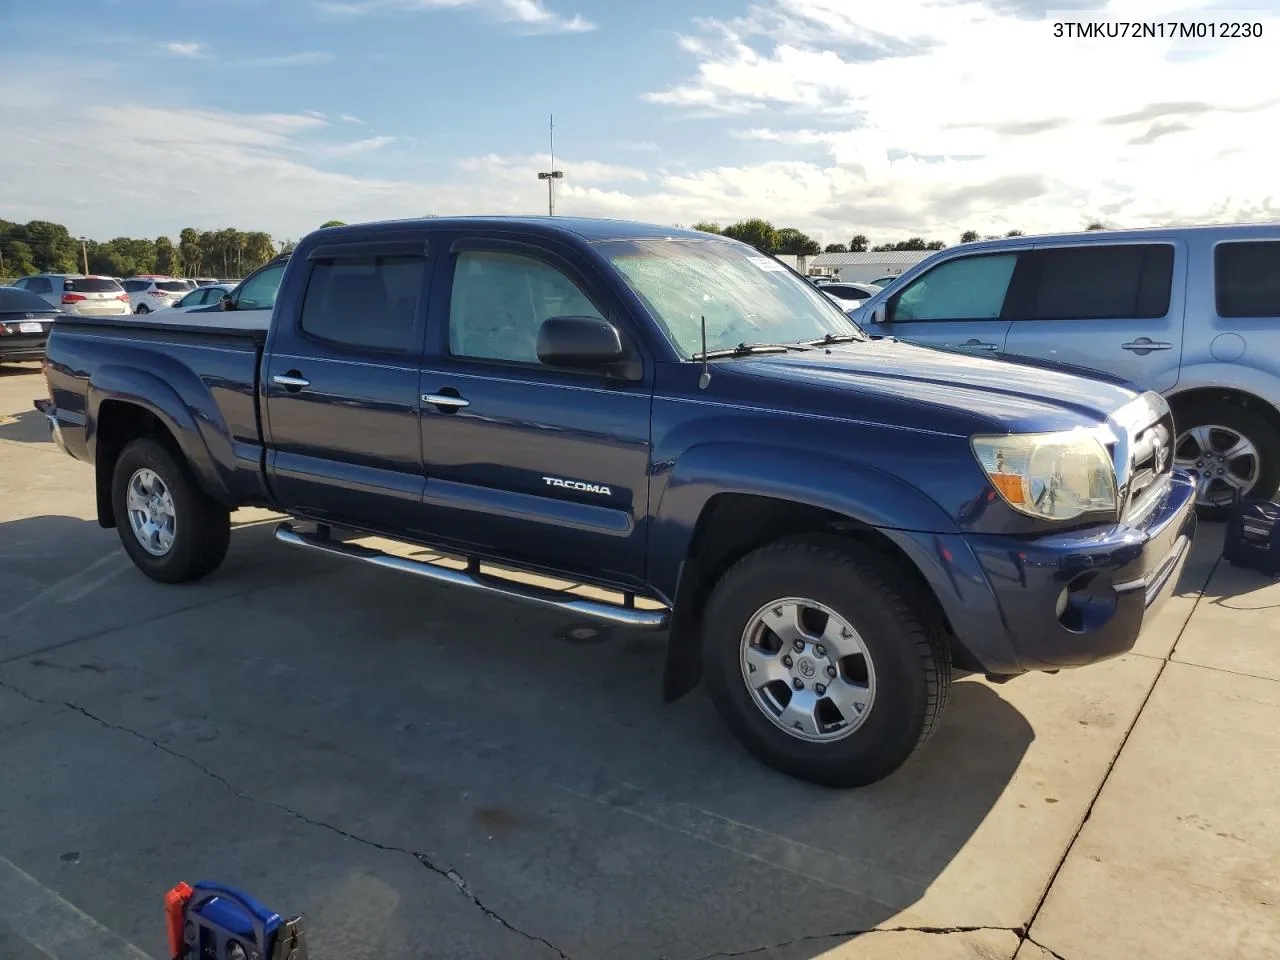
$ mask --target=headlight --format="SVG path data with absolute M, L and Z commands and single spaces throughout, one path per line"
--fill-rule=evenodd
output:
M 972 437 L 972 444 L 975 455 L 997 491 L 1016 511 L 1039 518 L 1064 521 L 1089 513 L 1117 510 L 1117 485 L 1113 465 L 1102 443 L 1092 433 L 1078 430 L 1055 433 Z

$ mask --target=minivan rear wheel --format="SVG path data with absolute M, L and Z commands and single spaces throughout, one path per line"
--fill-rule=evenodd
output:
M 1230 512 L 1235 496 L 1270 499 L 1280 485 L 1280 436 L 1266 419 L 1251 410 L 1226 400 L 1206 400 L 1187 405 L 1175 412 L 1178 434 L 1175 446 L 1175 465 L 1191 472 L 1197 479 L 1197 506 L 1200 516 L 1208 520 L 1224 520 Z

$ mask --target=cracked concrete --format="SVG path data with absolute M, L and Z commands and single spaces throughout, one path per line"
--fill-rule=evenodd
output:
M 996 689 L 971 677 L 957 684 L 944 725 L 920 755 L 887 782 L 856 792 L 820 790 L 771 774 L 737 748 L 699 694 L 666 708 L 658 702 L 662 638 L 603 630 L 594 644 L 571 643 L 562 617 L 291 552 L 271 540 L 268 526 L 238 529 L 226 566 L 203 584 L 164 588 L 115 563 L 116 535 L 93 524 L 91 470 L 57 453 L 23 420 L 15 433 L 0 425 L 0 470 L 17 493 L 0 500 L 0 770 L 0 855 L 119 936 L 161 959 L 160 893 L 176 880 L 211 879 L 243 886 L 283 912 L 303 912 L 315 956 L 710 960 L 714 957 L 856 960 L 1138 960 L 1209 956 L 1224 941 L 1243 959 L 1277 955 L 1264 911 L 1278 899 L 1265 881 L 1274 847 L 1259 826 L 1277 815 L 1265 736 L 1245 748 L 1235 730 L 1279 727 L 1264 681 L 1225 673 L 1265 661 L 1239 646 L 1213 653 L 1204 633 L 1184 650 L 1177 637 L 1198 623 L 1197 598 L 1214 558 L 1202 550 L 1183 590 L 1130 656 L 1086 670 L 1025 678 Z M 1150 908 L 1171 897 L 1158 858 L 1169 851 L 1219 864 L 1203 892 L 1213 916 L 1198 926 L 1185 903 L 1171 919 Z M 1179 670 L 1212 670 L 1222 723 L 1175 725 L 1161 695 Z M 0 370 L 0 414 L 25 411 L 39 380 Z M 1214 633 L 1229 636 L 1238 583 L 1217 588 Z M 1157 783 L 1166 800 L 1154 803 L 1132 784 Z M 1212 733 L 1212 764 L 1193 745 Z M 1235 783 L 1234 800 L 1205 784 Z M 1168 943 L 1150 928 L 1162 924 L 1177 935 Z M 1181 769 L 1198 770 L 1188 793 Z

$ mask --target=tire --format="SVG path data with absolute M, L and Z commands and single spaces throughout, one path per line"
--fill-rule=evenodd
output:
M 731 731 L 753 755 L 776 770 L 805 781 L 836 787 L 869 785 L 893 773 L 935 731 L 947 700 L 951 681 L 951 657 L 940 627 L 921 612 L 929 608 L 906 578 L 886 571 L 883 560 L 856 544 L 834 538 L 807 537 L 780 541 L 754 551 L 728 570 L 714 588 L 704 612 L 702 634 L 705 678 L 714 704 Z M 820 605 L 852 629 L 853 638 L 839 641 L 847 649 L 860 645 L 863 653 L 838 659 L 812 642 L 786 666 L 791 679 L 776 680 L 758 694 L 759 678 L 773 676 L 785 664 L 781 650 L 772 661 L 763 646 L 774 642 L 779 634 L 758 628 L 765 618 L 790 614 L 790 598 Z M 776 713 L 783 694 L 798 681 L 817 704 L 811 715 L 819 719 L 816 738 L 788 730 L 786 712 Z M 869 700 L 865 710 L 836 710 L 846 723 L 819 730 L 832 716 L 816 684 L 804 679 L 815 675 L 818 682 L 826 674 L 833 690 L 841 684 L 839 697 Z M 846 636 L 824 611 L 811 607 L 803 630 L 811 637 L 825 627 L 832 628 L 829 637 Z M 762 666 L 747 665 L 748 649 Z
M 145 315 L 149 313 L 150 309 L 144 304 L 138 306 L 135 312 L 138 315 Z
M 201 490 L 188 465 L 165 446 L 150 436 L 131 441 L 118 456 L 113 473 L 111 499 L 117 530 L 124 548 L 135 565 L 151 579 L 165 583 L 180 583 L 198 580 L 216 570 L 227 554 L 230 536 L 230 511 Z M 136 477 L 139 483 L 135 490 L 156 492 L 159 488 L 167 494 L 167 507 L 153 512 L 151 516 L 167 515 L 173 518 L 169 543 L 165 549 L 163 531 L 151 539 L 153 551 L 144 546 L 131 515 L 129 502 L 130 486 Z M 150 476 L 158 478 L 161 488 L 146 483 Z
M 1196 473 L 1202 479 L 1197 491 L 1197 511 L 1201 518 L 1212 521 L 1226 520 L 1231 511 L 1232 485 L 1201 474 L 1203 464 L 1210 464 L 1209 469 L 1221 469 L 1243 479 L 1239 490 L 1243 496 L 1271 499 L 1280 485 L 1280 435 L 1265 418 L 1246 408 L 1225 400 L 1205 400 L 1186 405 L 1175 412 L 1178 435 L 1175 445 L 1175 464 Z M 1247 441 L 1255 452 L 1253 456 L 1238 456 L 1229 462 L 1213 459 L 1229 447 L 1232 433 Z M 1205 436 L 1213 449 L 1208 457 L 1203 456 Z

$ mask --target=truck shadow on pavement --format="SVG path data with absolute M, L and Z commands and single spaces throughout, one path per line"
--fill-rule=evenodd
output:
M 15 414 L 0 413 L 0 439 L 26 443 L 51 443 L 48 424 L 41 412 L 33 409 Z
M 207 830 L 175 836 L 186 872 L 245 886 L 269 903 L 310 916 L 312 949 L 329 939 L 351 958 L 400 957 L 440 938 L 473 947 L 440 955 L 534 957 L 607 958 L 698 958 L 789 945 L 783 957 L 813 956 L 918 904 L 985 823 L 989 833 L 977 849 L 1007 856 L 1006 864 L 958 867 L 975 884 L 952 876 L 919 925 L 990 926 L 995 905 L 979 879 L 1011 870 L 1030 884 L 1045 882 L 1053 866 L 1015 845 L 1056 808 L 1004 803 L 992 828 L 993 813 L 1037 735 L 1031 724 L 997 689 L 980 682 L 958 681 L 941 728 L 907 765 L 882 783 L 851 792 L 819 788 L 774 773 L 747 756 L 722 726 L 701 690 L 668 707 L 659 701 L 665 637 L 573 622 L 557 614 L 290 550 L 273 539 L 271 522 L 239 528 L 224 567 L 203 582 L 177 587 L 151 583 L 128 564 L 113 532 L 72 517 L 40 516 L 0 524 L 0 696 L 38 704 L 38 715 L 0 739 L 0 763 L 25 790 L 0 794 L 0 821 L 21 832 L 20 853 L 33 864 L 54 863 L 69 845 L 66 823 L 76 823 L 78 851 L 101 831 L 113 841 L 111 874 L 58 870 L 60 895 L 144 929 L 155 923 L 155 891 L 174 881 L 165 835 L 181 826 L 155 823 L 157 804 L 182 810 Z M 355 944 L 343 931 L 368 927 L 368 897 L 391 886 L 399 893 L 368 937 Z M 127 782 L 103 784 L 102 764 L 132 770 Z

